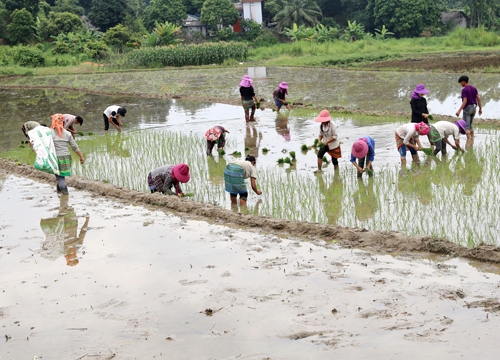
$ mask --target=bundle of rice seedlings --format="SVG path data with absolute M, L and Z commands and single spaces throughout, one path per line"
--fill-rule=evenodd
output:
M 429 114 L 427 118 L 427 120 L 433 121 L 434 120 L 432 115 Z
M 433 151 L 432 148 L 421 148 L 420 150 L 424 152 L 425 154 L 429 156 L 432 155 Z
M 283 164 L 285 162 L 283 158 L 279 158 L 277 161 L 278 164 Z
M 374 173 L 372 169 L 365 169 L 365 171 L 369 177 L 372 177 Z
M 222 156 L 226 154 L 224 149 L 222 148 L 220 149 L 218 149 L 219 156 L 220 155 Z
M 301 147 L 301 151 L 306 152 L 309 150 L 309 147 L 305 144 L 304 143 Z
M 262 150 L 263 155 L 264 154 L 266 154 L 269 150 L 270 149 L 264 148 Z
M 291 164 L 291 161 L 290 157 L 286 157 L 285 159 L 284 157 L 284 163 Z
M 296 155 L 295 151 L 290 151 L 290 153 L 289 153 L 292 160 L 292 161 L 296 161 Z

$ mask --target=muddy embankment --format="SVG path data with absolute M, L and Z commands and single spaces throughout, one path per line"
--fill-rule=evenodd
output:
M 75 188 L 92 192 L 102 196 L 112 198 L 139 205 L 152 205 L 210 221 L 223 224 L 231 224 L 255 229 L 276 234 L 287 235 L 309 239 L 322 239 L 326 241 L 334 241 L 342 246 L 365 249 L 382 252 L 425 252 L 472 259 L 487 262 L 500 263 L 500 247 L 488 245 L 480 245 L 473 249 L 465 248 L 445 240 L 432 238 L 428 236 L 409 236 L 396 232 L 367 231 L 366 229 L 341 227 L 332 225 L 294 221 L 234 212 L 209 204 L 197 203 L 190 199 L 158 194 L 145 193 L 116 186 L 112 184 L 76 177 L 71 177 L 67 179 L 68 185 Z M 47 183 L 55 184 L 54 176 L 36 170 L 32 167 L 27 165 L 21 165 L 5 159 L 0 159 L 0 171 Z

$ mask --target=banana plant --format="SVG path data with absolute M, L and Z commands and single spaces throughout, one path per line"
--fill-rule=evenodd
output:
M 375 38 L 380 40 L 384 40 L 388 37 L 392 35 L 394 35 L 394 33 L 389 31 L 388 30 L 384 24 L 382 27 L 382 29 L 375 29 Z

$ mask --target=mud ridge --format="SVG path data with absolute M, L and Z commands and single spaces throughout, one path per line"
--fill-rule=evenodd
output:
M 329 243 L 335 242 L 343 246 L 385 252 L 424 252 L 448 255 L 454 257 L 460 257 L 487 262 L 500 263 L 500 247 L 489 245 L 480 245 L 472 249 L 466 248 L 446 240 L 432 238 L 424 235 L 410 236 L 395 232 L 368 231 L 360 228 L 347 228 L 333 225 L 294 221 L 234 212 L 209 204 L 199 203 L 187 198 L 180 198 L 173 196 L 165 196 L 158 193 L 151 194 L 116 186 L 111 184 L 79 177 L 68 177 L 67 184 L 72 187 L 92 192 L 100 196 L 117 199 L 138 205 L 152 205 L 188 215 L 209 219 L 217 223 L 234 225 L 258 229 L 264 231 L 282 235 L 290 235 L 312 239 L 321 239 Z M 39 171 L 28 165 L 22 165 L 6 159 L 0 159 L 0 171 L 5 173 L 28 178 L 42 182 L 55 184 L 54 176 Z
M 179 94 L 147 94 L 131 92 L 118 92 L 100 91 L 78 88 L 59 86 L 31 85 L 4 85 L 0 84 L 0 89 L 54 89 L 98 95 L 110 96 L 111 95 L 116 96 L 142 98 L 155 98 L 168 100 L 175 99 L 187 101 L 208 102 L 232 105 L 242 105 L 239 100 L 225 98 L 215 97 L 194 96 Z M 353 115 L 357 114 L 371 116 L 395 116 L 404 118 L 408 118 L 408 112 L 370 111 L 359 109 L 352 109 L 339 106 L 328 106 L 328 107 L 312 105 L 305 105 L 300 102 L 295 104 L 290 104 L 290 108 L 297 108 L 308 109 L 318 111 L 324 109 L 329 110 L 332 114 L 347 115 Z M 500 119 L 475 118 L 473 123 L 500 129 Z M 433 114 L 439 116 L 440 120 L 455 121 L 459 118 L 447 115 Z M 261 109 L 266 109 L 266 100 L 262 98 Z M 270 107 L 274 106 L 269 101 Z

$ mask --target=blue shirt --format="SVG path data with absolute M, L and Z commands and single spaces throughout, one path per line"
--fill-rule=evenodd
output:
M 368 154 L 367 152 L 368 161 L 374 161 L 375 151 L 375 143 L 374 139 L 369 136 L 364 136 L 358 139 L 361 140 L 365 140 L 368 146 Z M 351 152 L 351 162 L 356 162 L 356 157 L 353 156 Z

